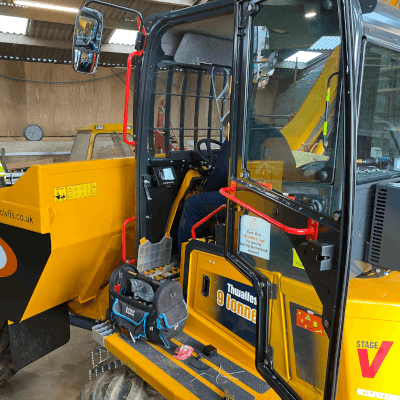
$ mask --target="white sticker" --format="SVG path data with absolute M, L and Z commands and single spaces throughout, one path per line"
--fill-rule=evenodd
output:
M 240 234 L 239 251 L 265 259 L 269 261 L 270 247 L 270 233 L 271 225 L 267 222 L 260 218 L 259 218 L 246 215 L 241 217 L 240 230 Z
M 370 157 L 382 157 L 382 150 L 378 147 L 371 147 L 370 153 Z
M 377 399 L 392 400 L 400 400 L 400 396 L 398 395 L 389 394 L 385 393 L 367 390 L 361 389 L 357 389 L 357 393 L 358 395 L 368 397 Z

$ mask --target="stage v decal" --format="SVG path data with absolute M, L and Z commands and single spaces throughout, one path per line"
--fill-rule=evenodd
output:
M 382 341 L 379 346 L 379 342 L 357 341 L 357 348 L 358 354 L 362 375 L 365 378 L 374 378 L 385 359 L 394 342 L 386 341 Z M 378 349 L 376 354 L 371 363 L 369 362 L 368 349 Z

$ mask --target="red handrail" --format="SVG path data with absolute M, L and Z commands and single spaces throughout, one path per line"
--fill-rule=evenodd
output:
M 122 236 L 122 258 L 124 262 L 124 263 L 128 263 L 131 264 L 135 263 L 135 259 L 129 260 L 126 257 L 126 227 L 127 223 L 132 221 L 136 221 L 136 217 L 132 217 L 128 219 L 123 223 Z
M 221 206 L 211 213 L 194 225 L 192 226 L 191 231 L 192 237 L 195 241 L 196 240 L 195 229 L 201 225 L 205 222 L 210 218 L 226 207 L 226 205 L 223 205 Z
M 318 222 L 311 219 L 308 220 L 308 224 L 306 229 L 293 228 L 285 225 L 268 216 L 247 204 L 240 200 L 236 198 L 236 191 L 239 189 L 235 186 L 220 189 L 220 194 L 247 210 L 258 216 L 272 225 L 283 231 L 287 233 L 298 235 L 306 235 L 306 239 L 316 240 L 318 236 Z M 234 192 L 235 196 L 228 193 L 229 192 Z
M 135 151 L 136 141 L 128 141 L 127 136 L 127 124 L 129 104 L 130 81 L 131 77 L 131 70 L 132 60 L 134 56 L 142 56 L 143 53 L 147 35 L 143 25 L 142 30 L 145 37 L 144 43 L 143 45 L 143 49 L 139 51 L 135 51 L 130 54 L 127 61 L 126 85 L 125 100 L 124 110 L 123 133 L 123 139 L 126 144 L 131 145 Z M 140 30 L 140 17 L 137 20 L 138 29 Z

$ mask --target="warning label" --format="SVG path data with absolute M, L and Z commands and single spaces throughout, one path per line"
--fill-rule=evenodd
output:
M 324 334 L 322 322 L 322 318 L 319 317 L 309 312 L 298 309 L 297 308 L 296 319 L 296 325 L 310 331 L 321 335 L 324 336 Z
M 298 254 L 294 248 L 293 249 L 293 267 L 300 268 L 300 269 L 304 269 L 304 267 L 300 259 Z
M 270 233 L 271 225 L 267 222 L 260 218 L 259 218 L 246 215 L 241 217 L 239 251 L 249 254 L 257 256 L 264 259 L 269 260 L 270 248 Z
M 54 188 L 54 201 L 57 202 L 61 202 L 66 200 L 66 188 L 64 187 L 56 187 L 58 188 Z
M 58 187 L 54 188 L 54 202 L 60 202 L 70 200 L 78 199 L 86 197 L 95 196 L 97 195 L 97 185 L 96 181 L 91 183 L 79 184 L 70 186 Z

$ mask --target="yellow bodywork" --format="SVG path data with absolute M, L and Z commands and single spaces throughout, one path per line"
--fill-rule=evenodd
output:
M 74 299 L 81 304 L 95 298 L 100 287 L 105 284 L 113 266 L 121 265 L 121 236 L 122 222 L 135 214 L 134 188 L 135 166 L 135 158 L 116 159 L 63 163 L 31 167 L 14 186 L 0 191 L 0 207 L 9 211 L 15 215 L 32 216 L 32 223 L 26 222 L 0 215 L 0 223 L 43 234 L 49 233 L 51 238 L 51 254 L 22 318 L 26 319 L 61 303 Z M 65 191 L 67 197 L 59 202 L 56 195 Z M 136 246 L 131 242 L 132 250 Z M 73 198 L 68 198 L 70 191 Z
M 23 314 L 22 321 L 62 303 L 70 301 L 70 311 L 95 319 L 104 319 L 108 304 L 108 292 L 107 281 L 113 269 L 122 263 L 122 225 L 125 220 L 135 215 L 135 158 L 124 158 L 60 163 L 30 167 L 26 173 L 11 187 L 0 189 L 0 223 L 18 228 L 25 231 L 35 232 L 42 235 L 50 235 L 51 253 Z M 91 147 L 96 135 L 103 132 L 121 132 L 122 124 L 105 124 L 103 129 L 95 129 L 94 125 L 76 129 L 87 132 L 92 130 Z M 135 251 L 135 228 L 133 224 L 128 227 L 128 257 L 133 259 Z M 89 145 L 86 158 L 90 159 L 91 149 Z

